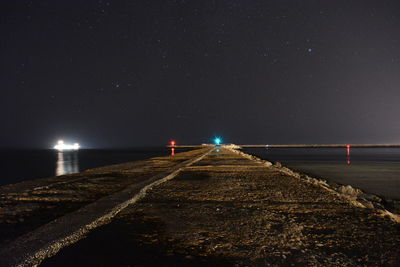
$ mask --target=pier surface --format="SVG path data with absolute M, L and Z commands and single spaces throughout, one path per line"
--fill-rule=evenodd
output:
M 45 266 L 177 266 L 209 265 L 244 266 L 396 266 L 400 266 L 400 224 L 373 208 L 363 207 L 323 185 L 293 175 L 279 166 L 272 166 L 266 162 L 255 160 L 230 148 L 222 147 L 205 147 L 170 156 L 88 170 L 79 174 L 43 179 L 0 187 L 0 266 L 41 264 Z

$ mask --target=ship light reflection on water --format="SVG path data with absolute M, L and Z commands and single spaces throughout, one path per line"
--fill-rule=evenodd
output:
M 57 145 L 54 146 L 54 149 L 61 151 L 66 150 L 78 150 L 80 147 L 79 143 L 74 143 L 73 145 L 69 144 L 65 144 L 63 140 L 59 140 L 57 144 Z
M 60 151 L 57 152 L 57 156 L 56 170 L 55 174 L 56 176 L 68 174 L 77 173 L 79 172 L 79 163 L 78 152 L 75 151 L 71 152 L 66 152 Z

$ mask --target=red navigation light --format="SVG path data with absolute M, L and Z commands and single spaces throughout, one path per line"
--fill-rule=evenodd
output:
M 350 145 L 345 146 L 348 148 L 350 148 Z
M 173 139 L 171 142 L 170 140 L 170 145 L 173 146 L 175 146 L 176 143 Z

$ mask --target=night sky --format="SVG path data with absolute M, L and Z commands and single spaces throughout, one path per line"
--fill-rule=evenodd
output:
M 155 1 L 107 1 L 1 0 L 0 5 L 0 108 L 1 120 L 0 147 L 52 147 L 58 139 L 80 142 L 83 147 L 112 147 L 162 145 L 174 139 L 180 144 L 198 144 L 211 141 L 214 136 L 222 136 L 225 142 L 241 144 L 352 143 L 400 143 L 400 1 L 299 0 L 253 1 Z

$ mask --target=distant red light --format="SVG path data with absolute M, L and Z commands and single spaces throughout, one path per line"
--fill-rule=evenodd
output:
M 170 145 L 173 146 L 177 145 L 176 144 L 176 142 L 174 141 L 170 141 Z
M 350 148 L 350 145 L 345 146 L 348 148 Z

